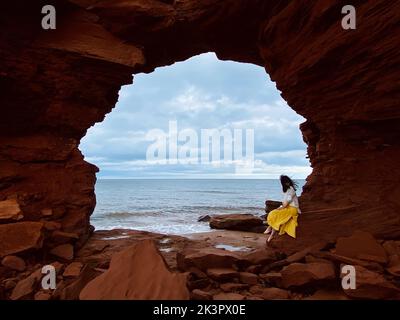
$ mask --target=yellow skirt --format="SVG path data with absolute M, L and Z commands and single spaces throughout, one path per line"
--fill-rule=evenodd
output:
M 273 210 L 268 214 L 267 221 L 268 225 L 277 231 L 279 231 L 279 235 L 286 233 L 291 237 L 296 238 L 296 228 L 298 224 L 297 221 L 298 215 L 298 211 L 296 207 L 288 206 L 289 207 L 278 210 L 277 209 Z

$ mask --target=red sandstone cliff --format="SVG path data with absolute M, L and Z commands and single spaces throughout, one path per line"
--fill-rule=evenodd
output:
M 108 0 L 13 1 L 3 5 L 0 20 L 0 107 L 0 201 L 15 199 L 23 217 L 18 220 L 0 217 L 1 241 L 10 246 L 28 248 L 44 246 L 49 249 L 67 243 L 80 247 L 91 231 L 89 218 L 95 206 L 94 190 L 96 167 L 86 162 L 78 148 L 80 140 L 90 126 L 101 121 L 116 103 L 120 86 L 132 82 L 132 73 L 150 72 L 157 67 L 167 65 L 207 51 L 215 51 L 220 58 L 253 63 L 264 66 L 291 107 L 308 120 L 301 127 L 313 168 L 302 197 L 303 212 L 311 212 L 300 217 L 299 239 L 332 238 L 348 234 L 354 229 L 364 229 L 383 237 L 400 236 L 400 175 L 398 160 L 400 156 L 400 110 L 397 105 L 400 97 L 400 59 L 398 52 L 400 45 L 400 2 L 379 0 L 353 1 L 357 8 L 358 30 L 345 31 L 340 27 L 341 9 L 345 1 L 182 0 L 178 1 L 136 0 L 124 1 Z M 42 30 L 40 26 L 42 5 L 51 3 L 57 7 L 57 30 Z M 43 224 L 32 237 L 32 229 L 21 227 L 20 222 L 35 221 Z M 19 238 L 14 237 L 16 230 L 20 230 Z M 24 244 L 24 239 L 34 239 Z

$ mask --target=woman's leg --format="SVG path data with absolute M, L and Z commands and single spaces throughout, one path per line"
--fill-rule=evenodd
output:
M 276 232 L 273 228 L 271 232 L 271 233 L 268 239 L 267 238 L 267 243 L 269 243 L 272 239 Z
M 268 226 L 268 227 L 264 233 L 265 234 L 269 234 L 272 230 L 271 226 Z

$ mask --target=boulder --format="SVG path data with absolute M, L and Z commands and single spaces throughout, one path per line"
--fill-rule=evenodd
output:
M 240 291 L 248 289 L 249 285 L 241 283 L 224 283 L 220 285 L 220 288 L 225 292 L 231 292 Z
M 245 267 L 245 271 L 250 273 L 259 274 L 261 270 L 264 267 L 261 265 L 252 265 L 250 266 L 246 268 Z
M 282 277 L 282 285 L 284 288 L 297 287 L 309 285 L 317 282 L 335 279 L 335 270 L 333 264 L 323 263 L 293 263 L 286 267 L 281 271 Z
M 18 300 L 29 297 L 32 295 L 37 284 L 40 280 L 42 276 L 41 269 L 41 268 L 31 274 L 27 277 L 19 281 L 14 288 L 11 294 L 10 299 L 13 300 Z
M 61 223 L 54 221 L 45 221 L 44 224 L 44 228 L 49 231 L 52 231 L 61 229 L 62 226 Z
M 190 267 L 187 271 L 190 275 L 191 276 L 197 279 L 200 279 L 207 278 L 207 277 L 206 273 L 205 273 L 199 269 L 195 267 Z
M 203 215 L 198 218 L 198 222 L 209 222 L 211 220 L 211 216 L 207 215 Z
M 80 262 L 73 262 L 67 266 L 64 271 L 63 276 L 66 277 L 77 277 L 80 275 L 83 264 Z
M 42 247 L 43 237 L 42 231 L 43 227 L 43 224 L 39 222 L 18 222 L 14 223 L 0 225 L 0 257 L 2 257 L 18 253 L 25 251 L 29 249 L 37 249 Z
M 384 264 L 387 263 L 388 258 L 384 248 L 382 247 L 370 233 L 361 231 L 357 231 L 349 237 L 337 238 L 335 253 L 342 256 L 358 259 L 376 262 Z
M 17 284 L 15 279 L 13 278 L 9 278 L 11 279 L 5 279 L 2 283 L 3 286 L 6 291 L 10 290 L 14 288 L 15 288 L 16 284 Z
M 356 276 L 356 288 L 344 290 L 345 294 L 352 298 L 367 299 L 381 299 L 400 298 L 400 290 L 390 282 L 384 278 L 381 274 L 371 271 L 361 266 L 355 266 Z
M 248 253 L 243 256 L 243 260 L 250 265 L 263 265 L 271 263 L 277 259 L 276 254 L 273 250 L 267 248 L 265 249 L 257 249 L 252 251 Z
M 79 238 L 78 234 L 74 233 L 65 232 L 58 230 L 56 230 L 52 232 L 51 237 L 51 242 L 57 244 L 62 244 L 69 243 L 73 241 L 78 240 Z
M 10 199 L 8 200 L 0 201 L 0 221 L 3 220 L 19 220 L 23 218 L 23 214 L 18 203 L 16 199 Z
M 3 258 L 1 262 L 2 265 L 10 269 L 16 270 L 19 271 L 24 271 L 26 268 L 26 264 L 24 260 L 22 258 L 15 256 L 10 255 Z
M 247 272 L 240 272 L 239 275 L 239 279 L 241 283 L 250 285 L 254 285 L 258 283 L 258 277 L 256 274 Z
M 400 277 L 400 258 L 395 265 L 395 263 L 394 263 L 389 267 L 385 270 L 387 270 L 387 272 L 396 277 Z
M 179 270 L 186 271 L 191 267 L 195 267 L 203 271 L 210 268 L 230 268 L 239 261 L 241 261 L 241 257 L 237 254 L 233 252 L 221 249 L 213 248 L 201 248 L 203 249 L 189 250 L 177 253 L 177 265 Z
M 282 274 L 279 272 L 272 272 L 268 273 L 260 274 L 259 277 L 272 286 L 281 287 L 282 285 Z
M 230 268 L 209 268 L 211 269 L 207 269 L 207 275 L 212 279 L 216 281 L 221 281 L 219 282 L 232 280 L 238 277 L 239 273 L 235 270 Z
M 213 298 L 211 294 L 205 291 L 198 289 L 196 289 L 191 292 L 191 299 L 196 300 L 212 300 L 212 298 Z
M 311 255 L 318 257 L 316 258 L 320 258 L 332 261 L 338 264 L 342 263 L 350 265 L 359 265 L 371 270 L 381 272 L 383 272 L 383 267 L 379 264 L 375 262 L 356 259 L 344 256 L 338 255 L 334 253 L 328 252 L 315 252 Z
M 299 251 L 294 253 L 286 258 L 275 262 L 273 262 L 267 265 L 262 268 L 261 273 L 267 273 L 271 270 L 279 268 L 281 268 L 292 263 L 300 261 L 304 259 L 309 254 L 320 253 L 320 250 L 322 250 L 328 246 L 328 242 L 324 241 L 320 241 L 316 243 Z
M 245 296 L 237 293 L 220 293 L 213 296 L 213 300 L 244 300 L 245 298 Z
M 282 205 L 282 202 L 278 201 L 268 200 L 266 201 L 265 202 L 265 212 L 268 213 L 273 210 L 276 209 Z
M 343 291 L 328 289 L 322 289 L 318 290 L 313 294 L 305 298 L 304 300 L 350 300 L 349 297 L 344 294 Z
M 57 285 L 57 289 L 53 296 L 58 299 L 65 300 L 79 300 L 79 295 L 83 288 L 92 280 L 101 274 L 101 273 L 97 271 L 93 268 L 86 264 L 82 269 L 79 276 L 71 283 L 60 283 Z
M 53 215 L 53 210 L 50 208 L 46 208 L 41 210 L 41 215 L 44 217 L 48 217 Z
M 400 277 L 400 248 L 397 242 L 395 241 L 386 241 L 383 245 L 384 248 L 388 256 L 388 266 L 386 270 L 391 274 L 396 277 Z
M 253 292 L 252 293 L 260 297 L 265 300 L 278 300 L 289 299 L 290 297 L 289 292 L 285 290 L 279 288 L 275 288 L 271 287 L 272 288 L 262 288 L 258 290 L 253 290 Z
M 251 214 L 228 214 L 226 215 L 216 215 L 211 217 L 210 222 L 210 227 L 213 229 L 224 229 L 229 230 L 248 231 L 250 232 L 255 231 L 261 232 L 260 227 L 265 230 L 262 219 L 258 217 Z
M 57 246 L 51 250 L 50 251 L 51 254 L 65 260 L 72 260 L 74 257 L 74 249 L 72 245 L 70 244 L 65 244 Z
M 204 278 L 195 280 L 188 280 L 187 285 L 188 289 L 190 290 L 199 289 L 203 289 L 207 287 L 211 284 L 211 280 L 207 277 L 208 278 Z
M 40 300 L 44 301 L 52 299 L 51 298 L 51 294 L 47 292 L 42 291 L 38 291 L 34 296 L 34 300 Z
M 152 240 L 144 240 L 113 255 L 111 260 L 109 269 L 105 272 L 88 283 L 83 289 L 80 294 L 80 300 L 112 300 L 116 299 L 131 300 L 139 299 L 142 300 L 184 300 L 189 299 L 189 294 L 186 284 L 186 275 L 171 272 L 165 262 L 165 261 Z

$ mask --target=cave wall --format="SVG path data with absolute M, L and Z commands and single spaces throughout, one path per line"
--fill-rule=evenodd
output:
M 9 199 L 16 200 L 23 215 L 23 219 L 0 218 L 3 241 L 16 230 L 16 225 L 24 221 L 37 221 L 43 224 L 44 246 L 50 248 L 60 242 L 60 230 L 65 239 L 79 247 L 92 231 L 89 219 L 95 205 L 94 190 L 96 167 L 86 162 L 78 148 L 80 140 L 89 128 L 111 111 L 117 101 L 120 86 L 132 83 L 132 74 L 153 71 L 156 67 L 168 65 L 204 52 L 215 51 L 219 58 L 251 63 L 264 66 L 284 98 L 293 109 L 308 120 L 301 126 L 313 172 L 308 178 L 300 201 L 305 213 L 300 220 L 299 239 L 331 238 L 350 233 L 354 229 L 368 230 L 379 236 L 395 237 L 400 235 L 400 177 L 398 162 L 400 154 L 399 97 L 400 59 L 398 53 L 400 41 L 400 4 L 392 1 L 375 0 L 351 1 L 357 8 L 358 30 L 345 31 L 341 27 L 341 8 L 349 1 L 177 0 L 132 0 L 128 1 L 94 0 L 22 1 L 15 0 L 0 13 L 0 106 L 0 202 Z M 40 29 L 41 7 L 45 4 L 54 4 L 57 10 L 57 30 Z

